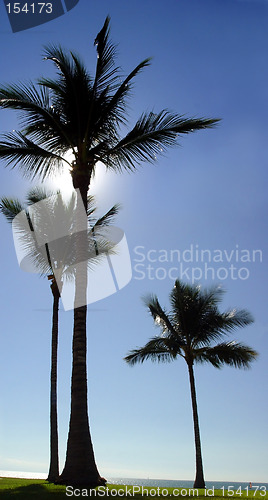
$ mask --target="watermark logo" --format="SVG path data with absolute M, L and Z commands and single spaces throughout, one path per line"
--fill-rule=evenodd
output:
M 144 279 L 161 281 L 167 279 L 174 281 L 179 278 L 186 281 L 190 281 L 193 284 L 198 281 L 224 281 L 228 279 L 245 281 L 249 279 L 252 266 L 263 262 L 263 254 L 261 249 L 253 249 L 241 248 L 237 243 L 233 248 L 227 249 L 214 249 L 202 248 L 197 244 L 191 243 L 188 248 L 182 249 L 148 249 L 143 245 L 138 245 L 134 248 L 133 271 L 135 280 L 144 280 Z
M 12 30 L 14 33 L 32 28 L 43 24 L 63 15 L 72 9 L 78 4 L 79 0 L 51 0 L 47 2 L 41 2 L 37 0 L 23 1 L 3 0 L 9 19 Z
M 66 204 L 60 194 L 51 196 L 30 206 L 28 211 L 23 210 L 13 220 L 12 227 L 14 244 L 18 261 L 20 268 L 27 272 L 50 275 L 56 280 L 61 296 L 64 309 L 69 310 L 95 302 L 113 294 L 128 284 L 132 276 L 131 262 L 126 237 L 123 230 L 114 226 L 89 225 L 87 216 L 79 190 L 75 190 L 72 197 Z

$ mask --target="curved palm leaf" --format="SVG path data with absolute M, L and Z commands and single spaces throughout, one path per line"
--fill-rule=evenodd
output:
M 94 44 L 96 47 L 98 56 L 97 61 L 95 77 L 94 84 L 94 92 L 97 96 L 102 94 L 102 92 L 106 90 L 108 86 L 112 88 L 114 83 L 116 88 L 118 68 L 114 66 L 115 52 L 115 46 L 110 42 L 109 37 L 110 30 L 109 26 L 110 22 L 110 18 L 108 15 L 105 20 L 104 24 L 102 28 L 95 39 Z
M 168 331 L 173 337 L 177 336 L 176 330 L 173 325 L 169 316 L 166 312 L 161 306 L 156 295 L 149 295 L 143 299 L 145 304 L 148 308 L 154 320 L 156 325 L 160 326 L 164 335 L 168 335 Z
M 107 99 L 107 103 L 103 105 L 97 121 L 98 128 L 99 132 L 105 125 L 108 119 L 111 124 L 114 123 L 118 126 L 122 124 L 126 124 L 127 120 L 126 113 L 126 97 L 129 96 L 133 85 L 132 81 L 135 77 L 144 68 L 150 64 L 150 60 L 151 59 L 147 58 L 138 65 L 123 81 L 119 87 L 116 91 L 114 95 Z M 110 85 L 109 88 L 110 91 Z
M 22 170 L 23 175 L 32 179 L 38 175 L 44 180 L 47 177 L 57 171 L 62 171 L 62 162 L 66 160 L 59 155 L 48 150 L 44 149 L 18 131 L 15 135 L 15 133 L 4 134 L 3 138 L 6 139 L 0 143 L 0 158 L 5 159 L 7 165 L 13 164 L 13 167 L 18 166 L 20 170 Z
M 93 225 L 95 231 L 100 227 L 104 227 L 109 225 L 114 221 L 114 217 L 119 213 L 120 208 L 120 204 L 115 204 L 106 214 L 98 219 L 93 223 L 93 219 L 91 222 Z
M 27 205 L 31 205 L 39 202 L 47 198 L 60 194 L 60 190 L 56 191 L 56 192 L 48 190 L 47 188 L 41 187 L 35 187 L 31 189 L 30 189 L 26 195 L 26 201 Z
M 204 345 L 208 345 L 211 341 L 220 339 L 223 335 L 227 335 L 237 328 L 246 326 L 250 324 L 254 321 L 253 318 L 249 312 L 245 310 L 238 310 L 240 311 L 233 310 L 222 313 L 220 313 L 216 310 L 209 311 L 200 318 L 200 322 L 198 325 L 198 317 L 194 326 L 192 344 L 193 346 Z
M 142 363 L 149 358 L 152 361 L 165 362 L 169 362 L 175 359 L 177 354 L 179 353 L 179 348 L 167 338 L 155 337 L 148 342 L 143 348 L 131 350 L 128 355 L 123 359 L 131 365 L 138 363 Z
M 102 143 L 97 150 L 100 159 L 108 168 L 112 168 L 121 171 L 123 168 L 132 170 L 136 168 L 135 165 L 144 161 L 149 162 L 154 162 L 167 148 L 178 144 L 177 137 L 183 134 L 187 134 L 196 130 L 213 127 L 219 120 L 213 119 L 189 119 L 170 113 L 166 109 L 157 114 L 152 112 L 142 115 L 133 128 L 126 136 L 113 147 L 106 150 L 106 144 Z M 103 147 L 103 152 L 100 148 Z
M 70 147 L 79 147 L 85 137 L 88 119 L 88 115 L 93 97 L 93 91 L 92 80 L 87 70 L 77 56 L 71 52 L 70 54 L 64 52 L 61 47 L 55 47 L 51 45 L 45 48 L 45 59 L 50 60 L 55 64 L 58 69 L 58 79 L 56 80 L 43 78 L 39 80 L 39 85 L 45 87 L 49 92 L 52 106 L 56 114 L 60 116 L 64 132 L 67 138 Z
M 208 362 L 212 364 L 215 368 L 221 368 L 225 364 L 238 368 L 250 368 L 250 363 L 256 359 L 257 355 L 256 351 L 249 347 L 240 343 L 232 341 L 233 342 L 224 342 L 217 345 L 213 347 L 204 348 L 195 350 L 194 354 L 194 358 L 195 362 L 199 363 Z
M 0 89 L 0 106 L 7 109 L 14 109 L 19 111 L 20 122 L 25 135 L 30 135 L 33 139 L 37 140 L 37 144 L 45 147 L 49 147 L 53 148 L 54 152 L 60 152 L 65 151 L 70 148 L 70 142 L 66 135 L 65 127 L 66 123 L 63 118 L 60 112 L 57 112 L 52 104 L 48 89 L 40 85 L 37 87 L 31 81 L 26 84 L 16 85 L 10 85 Z
M 0 211 L 6 218 L 9 223 L 13 223 L 12 222 L 15 216 L 19 214 L 24 208 L 20 201 L 16 199 L 6 198 L 8 197 L 3 197 L 0 201 Z

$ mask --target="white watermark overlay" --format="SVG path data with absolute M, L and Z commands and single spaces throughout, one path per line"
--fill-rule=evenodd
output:
M 133 251 L 134 255 L 133 259 L 133 276 L 135 280 L 164 280 L 169 279 L 173 281 L 178 278 L 189 281 L 193 284 L 197 281 L 204 281 L 211 280 L 224 281 L 228 279 L 245 281 L 249 278 L 252 264 L 260 264 L 263 260 L 263 253 L 261 249 L 249 249 L 241 248 L 237 243 L 232 249 L 214 249 L 202 248 L 197 244 L 191 243 L 186 249 L 147 249 L 142 245 L 137 245 Z
M 64 309 L 68 310 L 98 301 L 115 293 L 128 284 L 132 276 L 131 262 L 126 237 L 123 231 L 119 228 L 111 226 L 101 227 L 90 226 L 79 190 L 75 190 L 67 208 L 60 194 L 51 196 L 30 206 L 27 212 L 23 209 L 14 219 L 12 225 L 14 243 L 19 266 L 26 272 L 50 274 L 55 278 L 61 297 Z

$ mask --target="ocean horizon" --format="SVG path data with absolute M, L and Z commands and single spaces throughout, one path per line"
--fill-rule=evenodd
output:
M 131 478 L 111 477 L 107 477 L 107 483 L 119 485 L 121 484 L 130 486 L 134 485 L 146 487 L 175 488 L 192 488 L 194 480 L 185 480 L 141 478 Z M 248 488 L 251 481 L 252 488 L 259 486 L 259 487 L 264 486 L 268 492 L 268 482 L 254 481 L 250 477 L 248 482 L 242 481 L 212 481 L 206 480 L 206 489 L 212 488 L 219 489 L 223 487 L 227 489 L 232 486 L 233 489 L 237 489 L 240 487 L 243 489 Z M 4 477 L 26 479 L 41 479 L 46 480 L 48 473 L 35 472 L 13 471 L 0 470 L 0 477 Z

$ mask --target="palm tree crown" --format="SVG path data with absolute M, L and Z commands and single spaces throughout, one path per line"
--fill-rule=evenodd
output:
M 88 71 L 78 56 L 72 52 L 68 53 L 61 48 L 51 45 L 45 48 L 45 59 L 52 61 L 57 69 L 57 79 L 42 78 L 38 80 L 37 85 L 33 83 L 5 86 L 0 89 L 0 107 L 17 110 L 20 115 L 22 131 L 6 134 L 0 144 L 0 157 L 5 159 L 7 163 L 21 168 L 26 175 L 33 177 L 38 174 L 44 179 L 56 168 L 60 168 L 63 162 L 68 163 L 64 156 L 70 149 L 73 153 L 75 159 L 71 164 L 73 178 L 85 175 L 89 179 L 98 161 L 103 162 L 108 168 L 121 169 L 134 169 L 136 164 L 142 161 L 153 161 L 165 148 L 177 144 L 177 136 L 200 129 L 214 126 L 218 119 L 188 118 L 163 110 L 158 113 L 143 113 L 134 126 L 125 136 L 121 138 L 120 127 L 126 124 L 126 100 L 130 95 L 133 80 L 150 62 L 149 58 L 143 61 L 126 77 L 121 76 L 119 70 L 115 65 L 115 48 L 109 39 L 109 17 L 107 17 L 103 27 L 95 39 L 98 59 L 94 78 Z
M 220 368 L 225 364 L 239 368 L 249 368 L 250 364 L 257 356 L 256 351 L 241 343 L 234 341 L 226 341 L 222 339 L 237 328 L 246 326 L 253 322 L 253 318 L 247 310 L 232 310 L 221 313 L 218 309 L 218 305 L 222 298 L 223 290 L 219 287 L 203 290 L 198 286 L 183 283 L 177 279 L 170 295 L 171 311 L 167 312 L 161 306 L 157 297 L 153 295 L 146 298 L 145 302 L 156 324 L 161 330 L 161 335 L 154 337 L 146 343 L 144 347 L 132 350 L 124 359 L 131 365 L 147 360 L 167 362 L 173 361 L 180 355 L 187 363 L 190 381 L 195 436 L 196 456 L 196 477 L 194 487 L 205 488 L 201 450 L 201 444 L 198 419 L 195 385 L 193 367 L 194 363 L 211 363 L 215 368 Z
M 238 327 L 243 327 L 253 322 L 252 316 L 245 310 L 232 310 L 222 313 L 218 310 L 218 304 L 221 300 L 224 292 L 219 286 L 208 290 L 202 290 L 199 285 L 194 287 L 176 280 L 174 287 L 170 294 L 171 312 L 167 313 L 160 305 L 156 296 L 150 296 L 144 300 L 155 322 L 162 329 L 162 334 L 152 339 L 141 349 L 133 350 L 125 359 L 131 364 L 142 362 L 148 358 L 159 361 L 171 361 L 179 356 L 183 357 L 188 364 L 208 362 L 217 368 L 221 368 L 225 363 L 232 366 L 248 368 L 256 353 L 252 349 L 234 341 L 222 342 L 211 347 L 211 343 L 218 340 Z

